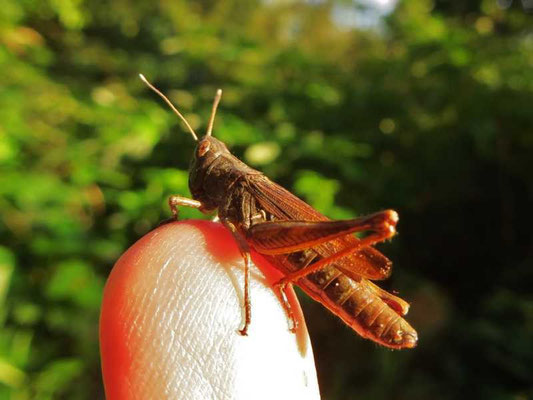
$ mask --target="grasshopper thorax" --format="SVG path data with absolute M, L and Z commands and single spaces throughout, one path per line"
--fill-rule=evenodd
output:
M 220 169 L 219 162 L 222 155 L 231 155 L 224 143 L 211 136 L 205 136 L 200 139 L 192 157 L 189 169 L 189 186 L 192 196 L 203 204 L 209 211 L 218 208 L 218 202 L 217 200 L 218 194 L 212 190 L 216 188 L 209 188 L 208 182 L 212 180 L 210 177 L 211 173 L 220 176 Z

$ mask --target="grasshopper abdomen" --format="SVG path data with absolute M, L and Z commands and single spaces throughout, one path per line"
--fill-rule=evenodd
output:
M 362 278 L 358 281 L 348 277 L 333 267 L 327 267 L 322 270 L 314 273 L 297 283 L 311 296 L 323 304 L 359 334 L 374 341 L 391 348 L 410 348 L 415 346 L 417 342 L 417 332 L 406 322 L 403 317 L 386 304 L 378 295 L 368 288 L 366 279 Z M 319 284 L 325 280 L 326 284 Z

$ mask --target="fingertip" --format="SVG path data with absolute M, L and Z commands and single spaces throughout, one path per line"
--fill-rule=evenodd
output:
M 152 398 L 268 398 L 293 397 L 318 398 L 318 388 L 311 351 L 302 354 L 299 337 L 289 332 L 285 314 L 268 281 L 256 269 L 252 271 L 251 289 L 252 299 L 252 321 L 248 336 L 244 337 L 238 334 L 242 319 L 242 260 L 238 249 L 229 232 L 219 224 L 202 221 L 194 221 L 186 223 L 171 223 L 152 231 L 131 247 L 119 260 L 112 271 L 104 292 L 100 330 L 102 363 L 107 399 Z M 302 331 L 305 341 L 309 340 L 304 326 Z

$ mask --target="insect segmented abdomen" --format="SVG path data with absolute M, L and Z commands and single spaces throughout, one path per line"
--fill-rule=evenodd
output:
M 362 277 L 359 281 L 350 278 L 332 266 L 327 266 L 322 269 L 313 273 L 302 279 L 298 283 L 307 293 L 330 309 L 342 318 L 344 322 L 358 332 L 361 336 L 370 338 L 388 347 L 397 348 L 410 348 L 415 346 L 417 342 L 417 335 L 415 330 L 395 311 L 391 308 L 373 291 L 364 283 L 366 282 Z

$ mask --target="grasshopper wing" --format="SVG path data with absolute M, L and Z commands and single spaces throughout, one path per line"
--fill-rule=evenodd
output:
M 317 221 L 329 221 L 329 219 L 314 209 L 306 203 L 285 189 L 273 182 L 263 175 L 250 175 L 247 180 L 250 192 L 264 210 L 273 215 L 280 220 Z M 390 275 L 392 263 L 388 258 L 372 247 L 368 246 L 352 254 L 346 256 L 345 262 L 335 263 L 335 267 L 353 279 L 358 280 L 362 277 L 373 280 L 385 279 Z M 312 247 L 321 257 L 328 257 L 348 247 L 352 247 L 359 239 L 352 235 L 347 235 Z

